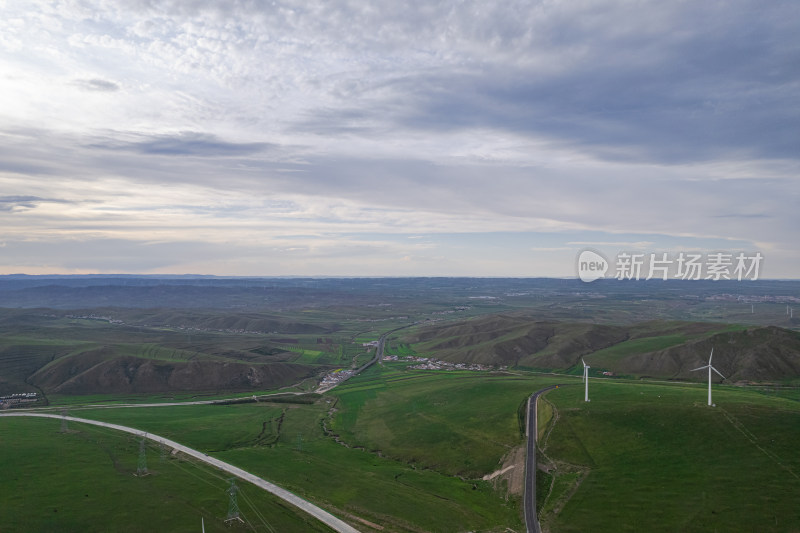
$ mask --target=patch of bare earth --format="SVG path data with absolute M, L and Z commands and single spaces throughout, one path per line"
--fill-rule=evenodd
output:
M 510 450 L 504 457 L 501 467 L 497 470 L 483 477 L 484 480 L 491 481 L 493 485 L 496 489 L 506 489 L 506 499 L 510 495 L 523 496 L 524 484 L 525 446 L 524 444 Z

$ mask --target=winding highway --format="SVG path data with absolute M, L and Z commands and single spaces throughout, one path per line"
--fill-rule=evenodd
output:
M 53 409 L 51 406 L 7 413 L 0 413 L 0 417 L 34 417 L 59 419 L 109 428 L 146 438 L 182 452 L 196 459 L 220 469 L 257 486 L 273 494 L 319 520 L 334 530 L 341 533 L 360 533 L 358 530 L 328 512 L 280 487 L 244 470 L 164 437 L 126 426 L 70 416 L 32 411 Z M 243 398 L 235 398 L 226 400 L 201 400 L 185 402 L 146 403 L 138 404 L 116 404 L 84 405 L 76 407 L 83 408 L 157 407 L 220 404 Z M 373 358 L 354 371 L 354 376 L 382 359 L 385 343 L 389 334 L 411 325 L 394 328 L 380 336 Z M 258 398 L 267 398 L 274 395 L 303 394 L 298 392 L 278 392 L 265 395 L 259 395 Z M 324 393 L 341 383 L 337 383 L 332 386 L 317 389 L 316 393 Z
M 328 512 L 280 487 L 242 469 L 161 436 L 126 426 L 77 417 L 31 411 L 42 409 L 53 409 L 48 407 L 8 413 L 0 413 L 0 417 L 34 417 L 59 419 L 105 427 L 143 437 L 180 451 L 196 459 L 213 466 L 251 483 L 271 493 L 316 518 L 336 531 L 342 533 L 360 533 L 358 530 Z M 183 402 L 147 403 L 139 404 L 84 405 L 79 408 L 158 407 L 221 404 L 231 400 L 214 399 Z M 384 350 L 385 342 L 389 334 L 409 326 L 405 326 L 388 331 L 380 336 L 374 357 L 369 361 L 354 371 L 353 375 L 358 374 L 381 359 Z M 301 394 L 296 392 L 284 393 L 279 392 L 267 395 L 259 395 L 258 398 L 267 398 L 272 395 Z M 322 394 L 335 387 L 338 383 L 330 387 L 316 390 Z
M 359 531 L 335 516 L 307 501 L 280 487 L 242 469 L 166 438 L 126 426 L 69 416 L 62 416 L 54 414 L 25 412 L 1 413 L 0 418 L 7 417 L 34 417 L 60 419 L 65 419 L 72 422 L 83 423 L 104 427 L 143 437 L 180 451 L 189 456 L 218 468 L 267 491 L 314 517 L 336 531 L 342 533 L 359 533 Z
M 539 396 L 543 393 L 559 386 L 560 385 L 553 385 L 532 393 L 528 401 L 526 433 L 528 438 L 527 445 L 525 471 L 524 510 L 526 527 L 528 533 L 541 533 L 541 528 L 538 520 L 536 506 L 536 446 L 538 431 L 537 432 L 538 423 L 537 404 Z

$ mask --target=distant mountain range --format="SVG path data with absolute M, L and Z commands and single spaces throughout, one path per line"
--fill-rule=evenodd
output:
M 244 309 L 293 308 L 312 305 L 366 305 L 378 299 L 385 302 L 407 302 L 411 299 L 430 301 L 452 300 L 471 301 L 513 300 L 566 296 L 574 298 L 670 299 L 683 298 L 702 298 L 723 294 L 735 294 L 745 298 L 795 299 L 800 303 L 800 281 L 761 280 L 740 282 L 732 281 L 632 281 L 600 280 L 588 284 L 576 279 L 524 278 L 248 278 L 201 276 L 147 276 L 125 275 L 51 276 L 0 275 L 0 308 L 27 308 L 88 309 L 106 307 L 133 308 L 237 308 Z

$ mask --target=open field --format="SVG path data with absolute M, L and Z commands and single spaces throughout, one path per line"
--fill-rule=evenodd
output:
M 222 406 L 196 406 L 151 408 L 87 409 L 73 412 L 78 416 L 119 423 L 150 431 L 181 442 L 248 470 L 304 497 L 363 529 L 363 523 L 348 517 L 356 516 L 381 525 L 388 531 L 462 531 L 466 529 L 501 532 L 502 526 L 517 528 L 520 523 L 518 502 L 505 500 L 489 483 L 476 479 L 460 479 L 433 469 L 423 469 L 387 454 L 372 453 L 337 443 L 332 437 L 324 435 L 320 423 L 326 416 L 336 397 L 328 396 L 317 404 L 253 403 Z M 515 407 L 506 416 L 518 441 Z
M 387 369 L 372 371 L 351 380 L 334 391 L 339 400 L 331 429 L 348 442 L 395 457 L 420 467 L 469 478 L 480 478 L 498 468 L 501 460 L 510 450 L 524 443 L 517 415 L 518 406 L 535 390 L 565 380 L 559 377 L 501 374 L 492 374 L 484 372 L 440 372 L 392 370 L 393 365 L 386 365 Z
M 375 531 L 362 520 L 384 527 L 383 531 L 521 531 L 520 498 L 507 492 L 506 482 L 496 486 L 479 478 L 504 467 L 505 456 L 523 443 L 518 416 L 519 407 L 531 392 L 554 382 L 580 383 L 576 377 L 512 373 L 409 371 L 399 364 L 373 368 L 311 404 L 270 402 L 154 408 L 74 409 L 73 415 L 124 424 L 161 434 L 260 475 L 331 511 L 364 531 Z M 800 460 L 793 449 L 800 435 L 800 403 L 793 389 L 764 388 L 757 390 L 715 385 L 716 409 L 706 407 L 704 386 L 592 379 L 589 404 L 584 404 L 582 386 L 562 387 L 547 394 L 540 430 L 544 440 L 544 462 L 557 465 L 552 477 L 541 475 L 543 521 L 554 531 L 692 531 L 725 530 L 792 531 L 800 526 L 800 516 L 793 505 L 800 486 Z M 43 440 L 36 454 L 47 454 L 48 441 Z M 136 450 L 132 443 L 129 460 L 135 466 Z M 555 421 L 549 434 L 544 427 L 549 418 Z M 323 434 L 323 422 L 332 434 Z M 553 492 L 545 497 L 552 481 Z
M 590 384 L 590 403 L 583 403 L 582 388 L 563 388 L 549 392 L 546 398 L 555 405 L 558 419 L 544 444 L 545 454 L 559 464 L 554 492 L 542 520 L 550 530 L 562 532 L 579 531 L 800 531 L 800 511 L 795 503 L 800 490 L 800 457 L 795 446 L 800 438 L 800 404 L 795 400 L 773 397 L 733 387 L 714 388 L 715 409 L 707 406 L 704 388 L 595 380 Z M 584 476 L 583 481 L 569 501 L 555 501 L 574 490 L 574 483 Z M 553 508 L 563 505 L 563 510 L 554 515 Z
M 0 531 L 71 532 L 106 531 L 132 532 L 151 531 L 197 532 L 202 518 L 207 532 L 237 531 L 282 532 L 331 531 L 326 527 L 260 489 L 239 481 L 238 504 L 245 523 L 231 527 L 224 523 L 228 510 L 227 479 L 220 471 L 179 456 L 163 455 L 161 450 L 151 443 L 146 448 L 149 476 L 136 477 L 139 451 L 139 439 L 111 430 L 83 424 L 70 423 L 68 433 L 59 433 L 61 423 L 57 420 L 0 418 L 0 442 L 3 452 L 0 456 L 0 492 L 4 495 L 0 513 Z
M 70 408 L 70 414 L 128 425 L 161 434 L 267 478 L 345 519 L 363 531 L 523 531 L 520 500 L 514 476 L 520 465 L 521 409 L 530 393 L 553 383 L 577 383 L 581 356 L 592 365 L 591 404 L 584 404 L 582 387 L 563 387 L 546 395 L 540 433 L 546 444 L 540 463 L 553 470 L 537 478 L 544 523 L 554 531 L 800 531 L 800 520 L 792 505 L 798 493 L 798 416 L 800 372 L 796 372 L 800 324 L 784 314 L 798 284 L 648 284 L 574 284 L 566 280 L 425 280 L 327 280 L 325 292 L 303 286 L 245 288 L 232 279 L 233 289 L 192 286 L 163 289 L 153 286 L 50 289 L 32 286 L 25 294 L 35 299 L 58 299 L 61 309 L 0 310 L 0 392 L 42 391 L 52 406 Z M 310 392 L 324 373 L 361 364 L 373 355 L 361 344 L 410 323 L 412 327 L 391 333 L 386 353 L 508 366 L 507 372 L 414 371 L 408 362 L 383 362 L 324 395 L 304 400 L 149 408 L 88 409 L 86 405 L 242 397 L 278 391 Z M 23 523 L 26 507 L 43 508 L 64 497 L 32 485 L 8 485 L 34 457 L 43 456 L 41 477 L 59 448 L 40 434 L 28 436 L 19 420 L 0 435 L 5 461 L 0 464 L 0 484 L 24 500 L 0 521 L 0 529 L 49 530 L 52 522 Z M 728 376 L 762 383 L 749 389 L 715 385 L 716 409 L 705 408 L 705 388 L 701 383 L 664 385 L 625 378 L 641 376 L 703 380 L 703 373 L 686 373 L 703 362 L 712 345 L 718 346 L 713 361 Z M 52 487 L 68 487 L 71 479 L 105 474 L 88 470 L 80 458 L 96 452 L 67 448 Z M 130 514 L 123 504 L 127 489 L 107 480 L 104 505 L 125 521 Z M 70 311 L 67 302 L 107 301 L 113 294 L 137 297 L 125 307 Z M 307 531 L 302 517 L 278 508 L 274 531 Z M 118 436 L 125 444 L 113 453 L 129 474 L 135 464 L 137 443 Z M 184 371 L 198 380 L 156 388 L 154 376 Z M 189 501 L 196 488 L 184 482 L 186 493 L 157 492 L 160 502 Z M 145 303 L 158 301 L 158 290 L 177 307 L 145 310 Z M 224 382 L 202 377 L 219 375 L 221 368 L 237 368 Z M 217 309 L 198 306 L 213 293 L 220 297 Z M 606 368 L 618 373 L 615 380 L 593 379 Z M 53 427 L 54 439 L 92 432 L 61 435 Z M 22 293 L 3 293 L 22 302 Z M 219 506 L 227 506 L 222 486 Z M 164 529 L 182 531 L 178 522 Z M 534 372 L 557 369 L 561 375 Z

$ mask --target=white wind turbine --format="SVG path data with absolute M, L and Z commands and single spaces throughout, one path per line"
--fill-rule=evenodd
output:
M 711 360 L 713 356 L 713 346 L 711 352 L 709 359 L 708 365 L 693 369 L 690 371 L 695 371 L 704 369 L 708 368 L 708 405 L 712 406 L 711 380 L 712 376 L 711 372 L 712 370 L 718 374 L 724 379 L 726 379 L 718 370 L 711 365 Z
M 589 402 L 590 401 L 588 395 L 588 370 L 590 367 L 585 362 L 582 357 L 583 368 L 584 366 L 583 380 L 585 384 L 585 402 Z

